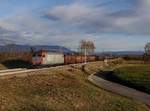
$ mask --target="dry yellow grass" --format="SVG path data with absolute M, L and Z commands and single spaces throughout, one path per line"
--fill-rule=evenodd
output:
M 96 87 L 87 81 L 87 77 L 89 73 L 93 73 L 97 71 L 101 66 L 101 62 L 96 62 L 98 63 L 91 63 L 86 65 L 85 72 L 81 71 L 81 66 L 66 66 L 62 68 L 36 72 L 32 72 L 32 75 L 28 76 L 18 77 L 14 77 L 0 80 L 0 111 L 55 111 L 150 111 L 149 107 L 139 102 L 131 100 L 103 90 Z

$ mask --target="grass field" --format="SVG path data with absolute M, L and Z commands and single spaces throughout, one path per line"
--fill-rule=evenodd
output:
M 117 77 L 118 79 L 124 83 L 129 86 L 137 89 L 148 93 L 150 94 L 150 65 L 145 64 L 141 64 L 137 65 L 133 64 L 135 65 L 130 65 L 122 67 L 119 68 L 114 70 L 113 76 Z
M 87 65 L 86 73 L 82 71 L 80 66 L 74 67 L 73 66 L 69 67 L 67 66 L 63 68 L 47 70 L 47 71 L 34 72 L 32 76 L 15 77 L 3 79 L 0 79 L 0 111 L 150 111 L 150 107 L 147 106 L 139 102 L 128 99 L 112 93 L 106 91 L 102 89 L 96 87 L 87 81 L 87 78 L 88 74 L 97 71 L 100 66 L 101 63 L 97 63 L 95 64 L 91 64 Z

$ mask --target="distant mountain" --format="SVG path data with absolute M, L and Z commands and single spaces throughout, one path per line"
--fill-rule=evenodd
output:
M 72 53 L 74 52 L 69 49 L 65 47 L 61 46 L 57 46 L 57 45 L 55 46 L 41 45 L 32 46 L 28 45 L 8 45 L 6 46 L 0 46 L 0 52 L 8 52 L 12 51 L 13 53 L 13 51 L 20 52 L 26 52 L 31 51 L 31 48 L 34 48 L 36 51 L 41 50 L 46 50 L 56 52 Z
M 107 55 L 120 56 L 133 55 L 142 56 L 144 53 L 144 51 L 110 51 L 106 52 L 96 53 L 96 55 Z
M 111 52 L 118 55 L 139 55 L 139 56 L 144 54 L 144 51 L 120 51 L 116 52 Z
M 75 52 L 63 46 L 59 46 L 55 45 L 56 46 L 41 45 L 29 46 L 31 45 L 16 45 L 12 44 L 14 45 L 0 46 L 0 52 L 8 52 L 12 51 L 13 53 L 13 51 L 20 52 L 27 52 L 31 51 L 31 48 L 34 48 L 36 51 L 41 50 L 46 50 L 56 52 L 64 52 L 66 54 L 75 53 Z M 113 55 L 118 56 L 133 55 L 142 55 L 145 53 L 142 51 L 110 51 L 106 52 L 94 53 L 97 55 Z

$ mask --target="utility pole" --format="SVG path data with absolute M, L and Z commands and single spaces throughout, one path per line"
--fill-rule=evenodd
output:
M 84 59 L 84 63 L 82 68 L 84 71 L 85 67 L 85 66 L 87 63 L 88 58 L 87 57 L 88 55 L 93 53 L 95 48 L 94 42 L 89 40 L 81 40 L 80 44 L 79 45 L 79 50 L 82 55 L 83 53 Z
M 85 60 L 83 65 L 82 66 L 82 71 L 85 71 L 85 66 L 87 63 L 87 49 L 85 47 L 84 52 L 84 56 Z
M 87 49 L 85 47 L 84 52 L 85 60 L 84 64 L 87 64 Z

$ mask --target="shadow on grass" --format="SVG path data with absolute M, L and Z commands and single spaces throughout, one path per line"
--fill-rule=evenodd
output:
M 117 74 L 116 74 L 112 71 L 99 71 L 99 72 L 95 74 L 97 76 L 109 81 L 117 83 L 131 88 L 144 92 L 150 94 L 150 92 L 149 88 L 148 88 L 145 86 L 141 84 L 142 85 L 137 84 L 132 81 L 129 81 L 125 80 L 125 77 L 124 79 L 117 76 Z
M 9 69 L 18 68 L 30 68 L 28 69 L 32 68 L 32 64 L 31 63 L 20 60 L 8 60 L 4 62 L 2 62 L 3 65 Z

